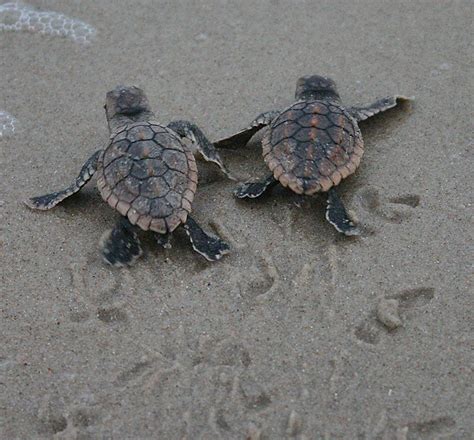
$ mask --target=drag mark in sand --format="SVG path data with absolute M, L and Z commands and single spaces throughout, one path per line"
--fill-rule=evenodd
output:
M 170 411 L 176 411 L 177 417 L 175 421 L 177 430 L 188 438 L 230 438 L 229 433 L 235 430 L 236 418 L 246 420 L 250 411 L 253 416 L 266 409 L 271 402 L 269 393 L 255 376 L 249 370 L 252 360 L 249 351 L 242 343 L 237 334 L 228 335 L 222 339 L 203 335 L 196 337 L 188 333 L 184 324 L 167 330 L 169 336 L 166 345 L 156 346 L 153 355 L 144 355 L 140 358 L 131 362 L 114 380 L 119 392 L 134 388 L 139 389 L 143 395 L 157 399 L 158 405 L 165 404 Z M 182 405 L 175 396 L 182 393 L 191 395 L 194 390 L 215 396 L 215 403 L 206 408 L 198 417 L 195 411 Z M 202 430 L 206 433 L 202 437 L 196 434 Z M 231 410 L 235 405 L 237 410 Z M 232 402 L 231 406 L 226 404 Z
M 252 422 L 250 422 L 247 427 L 247 430 L 245 439 L 248 440 L 261 440 L 262 436 L 262 430 L 259 428 Z
M 409 206 L 413 208 L 418 207 L 420 203 L 420 196 L 415 194 L 407 194 L 399 196 L 390 198 L 389 201 L 392 203 L 396 204 L 400 204 Z
M 302 423 L 302 419 L 298 413 L 294 410 L 292 410 L 288 418 L 286 433 L 289 437 L 296 437 L 301 431 Z
M 371 312 L 368 317 L 357 326 L 354 331 L 354 335 L 363 342 L 374 345 L 380 341 L 380 336 L 383 329 L 390 334 L 395 332 L 399 327 L 403 327 L 403 321 L 407 318 L 406 313 L 413 309 L 421 308 L 429 304 L 435 298 L 435 289 L 431 287 L 418 288 L 405 290 L 400 293 L 379 298 L 379 301 L 375 311 Z M 411 316 L 411 318 L 416 320 L 416 316 Z
M 270 396 L 261 383 L 252 374 L 248 373 L 247 374 L 243 373 L 239 379 L 239 386 L 240 396 L 239 396 L 241 403 L 246 409 L 254 412 L 258 412 L 264 410 L 270 405 L 272 401 Z
M 361 341 L 367 344 L 375 345 L 380 341 L 379 328 L 375 325 L 372 315 L 370 318 L 362 322 L 356 327 L 354 331 L 354 335 Z
M 41 401 L 36 415 L 37 419 L 40 423 L 40 431 L 44 434 L 57 434 L 64 431 L 67 427 L 67 421 L 63 405 L 58 401 L 57 396 L 52 396 L 49 394 L 45 394 Z
M 246 246 L 243 244 L 239 243 L 239 241 L 235 234 L 234 234 L 220 221 L 211 220 L 209 223 L 210 226 L 217 235 L 219 236 L 232 246 L 232 248 L 239 249 L 244 249 Z
M 15 131 L 17 120 L 10 114 L 5 111 L 1 110 L 0 111 L 0 139 L 13 135 Z
M 94 406 L 84 406 L 80 404 L 66 404 L 64 399 L 56 393 L 52 394 L 45 394 L 40 403 L 36 416 L 37 421 L 39 422 L 38 433 L 42 434 L 41 439 L 46 434 L 48 438 L 77 438 L 80 430 L 88 427 L 94 424 L 98 421 L 99 417 L 97 410 Z
M 11 2 L 0 5 L 0 30 L 9 31 L 24 31 L 67 38 L 75 42 L 89 44 L 96 34 L 96 29 L 84 22 L 53 11 L 38 11 L 28 5 L 18 2 Z
M 414 213 L 414 209 L 420 205 L 421 197 L 416 194 L 405 194 L 383 199 L 381 198 L 378 190 L 374 188 L 365 188 L 358 192 L 357 198 L 361 207 L 368 212 L 388 223 L 400 224 L 410 218 Z
M 122 310 L 118 307 L 113 307 L 109 308 L 99 308 L 97 311 L 97 318 L 104 323 L 109 324 L 113 324 L 117 322 L 120 323 L 126 323 L 128 320 L 127 314 Z
M 400 294 L 389 297 L 399 300 L 401 309 L 406 310 L 417 307 L 421 307 L 426 305 L 434 298 L 435 294 L 435 289 L 431 287 L 423 287 L 419 288 L 404 290 Z
M 217 420 L 216 411 L 215 407 L 211 406 L 209 410 L 208 419 L 208 425 L 212 432 L 213 436 L 215 436 L 215 438 L 220 438 L 218 425 Z M 224 421 L 225 430 L 229 430 L 229 428 L 226 422 Z
M 254 298 L 258 302 L 264 302 L 272 298 L 274 294 L 278 291 L 281 285 L 281 279 L 280 274 L 270 254 L 266 251 L 262 251 L 262 257 L 264 265 L 264 270 L 267 277 L 271 282 L 270 286 L 266 290 L 265 292 L 259 294 Z
M 216 411 L 216 417 L 215 422 L 217 427 L 222 430 L 227 431 L 231 431 L 231 430 L 230 426 L 225 417 L 225 413 L 223 409 L 221 408 Z
M 407 427 L 408 429 L 406 438 L 407 440 L 424 439 L 429 440 L 427 439 L 438 438 L 437 435 L 454 433 L 450 428 L 454 428 L 456 424 L 455 420 L 452 417 L 442 416 L 437 418 L 423 422 L 416 422 L 410 423 Z

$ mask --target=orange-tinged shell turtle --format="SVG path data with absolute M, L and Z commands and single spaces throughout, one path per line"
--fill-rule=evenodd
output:
M 327 193 L 327 203 L 326 218 L 338 231 L 348 235 L 358 235 L 359 231 L 348 215 L 334 188 L 357 169 L 364 151 L 364 145 L 358 122 L 395 106 L 399 100 L 409 99 L 402 96 L 394 96 L 381 99 L 366 107 L 342 107 L 334 81 L 328 78 L 315 75 L 300 78 L 297 83 L 296 94 L 296 102 L 283 111 L 272 111 L 261 114 L 252 122 L 248 128 L 228 138 L 216 142 L 215 147 L 239 146 L 247 143 L 254 134 L 263 127 L 269 126 L 262 140 L 263 158 L 273 174 L 261 181 L 244 183 L 237 187 L 234 193 L 238 198 L 255 198 L 260 196 L 268 189 L 279 183 L 302 195 L 312 195 L 319 192 Z
M 97 173 L 97 185 L 103 199 L 123 216 L 114 228 L 102 238 L 103 257 L 110 264 L 119 266 L 131 264 L 142 252 L 135 228 L 156 233 L 158 242 L 165 247 L 169 246 L 169 235 L 182 224 L 195 250 L 209 260 L 217 260 L 229 250 L 228 245 L 218 238 L 206 234 L 190 216 L 198 179 L 196 162 L 192 152 L 182 138 L 188 138 L 205 159 L 216 163 L 224 173 L 228 174 L 217 152 L 198 127 L 187 121 L 175 121 L 166 126 L 154 121 L 154 116 L 143 91 L 136 87 L 119 86 L 107 94 L 105 109 L 111 135 L 107 148 L 95 152 L 85 164 L 76 180 L 65 190 L 29 199 L 25 202 L 32 209 L 48 210 L 81 189 L 93 175 Z

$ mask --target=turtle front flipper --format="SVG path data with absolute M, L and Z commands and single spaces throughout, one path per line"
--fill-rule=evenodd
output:
M 83 166 L 76 180 L 69 186 L 63 190 L 45 195 L 31 198 L 25 201 L 25 204 L 32 209 L 43 210 L 49 210 L 67 198 L 80 190 L 91 178 L 96 171 L 102 150 L 98 150 L 91 156 Z
M 407 97 L 399 95 L 394 95 L 396 96 L 391 96 L 382 98 L 369 105 L 365 106 L 356 106 L 347 108 L 347 110 L 358 122 L 363 121 L 377 114 L 385 111 L 395 107 L 401 102 L 410 101 L 412 98 Z
M 349 236 L 360 235 L 360 231 L 350 218 L 341 200 L 337 194 L 335 189 L 332 188 L 328 191 L 327 196 L 327 202 L 326 219 L 335 227 L 337 231 Z
M 136 228 L 129 222 L 127 218 L 122 217 L 117 223 L 112 230 L 107 231 L 102 237 L 100 242 L 102 249 L 103 259 L 109 264 L 116 267 L 129 266 L 133 264 L 137 258 L 141 256 L 143 252 L 135 230 Z
M 209 162 L 212 162 L 218 165 L 222 172 L 231 180 L 236 180 L 227 169 L 217 151 L 201 130 L 194 124 L 188 121 L 173 121 L 167 127 L 174 131 L 182 137 L 189 139 L 195 146 L 204 159 Z
M 240 199 L 247 198 L 257 198 L 264 194 L 267 190 L 273 187 L 278 184 L 278 181 L 271 175 L 265 179 L 261 181 L 253 182 L 248 182 L 242 183 L 235 188 L 233 192 L 236 197 Z
M 261 114 L 246 128 L 233 135 L 215 142 L 214 145 L 217 148 L 235 148 L 245 146 L 254 135 L 260 130 L 264 127 L 270 124 L 280 113 L 280 111 L 269 111 Z
M 222 256 L 228 253 L 230 249 L 229 245 L 219 238 L 208 234 L 199 226 L 195 220 L 188 216 L 187 221 L 184 225 L 184 228 L 189 238 L 194 250 L 203 256 L 209 261 L 216 261 L 222 258 Z

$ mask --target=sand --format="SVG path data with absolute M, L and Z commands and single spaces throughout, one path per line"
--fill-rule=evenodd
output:
M 218 1 L 57 1 L 30 1 L 30 6 L 80 20 L 98 31 L 88 45 L 63 37 L 23 32 L 0 32 L 0 109 L 16 119 L 14 131 L 1 138 L 1 251 L 0 438 L 5 439 L 441 439 L 472 439 L 473 351 L 472 291 L 468 290 L 472 256 L 472 123 L 473 104 L 472 35 L 473 6 L 471 1 L 308 1 L 298 0 Z M 145 90 L 161 122 L 184 118 L 194 120 L 214 141 L 243 127 L 261 112 L 291 104 L 297 77 L 315 72 L 335 78 L 345 104 L 366 103 L 390 94 L 415 95 L 414 105 L 391 111 L 361 125 L 367 148 L 359 171 L 340 186 L 340 194 L 365 231 L 357 240 L 341 236 L 324 220 L 324 199 L 315 198 L 298 207 L 299 198 L 281 189 L 258 201 L 238 202 L 230 195 L 234 184 L 208 164 L 200 163 L 201 180 L 194 209 L 196 219 L 231 243 L 232 253 L 213 265 L 192 251 L 183 233 L 176 234 L 171 251 L 158 249 L 151 237 L 143 238 L 146 255 L 133 268 L 117 270 L 102 263 L 97 243 L 118 216 L 100 198 L 94 185 L 47 213 L 29 211 L 21 200 L 67 186 L 93 151 L 105 145 L 108 135 L 103 108 L 105 93 L 118 84 L 137 84 Z M 257 141 L 241 150 L 222 152 L 228 167 L 242 180 L 266 175 Z

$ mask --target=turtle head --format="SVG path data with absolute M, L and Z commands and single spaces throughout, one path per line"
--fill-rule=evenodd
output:
M 337 90 L 335 82 L 330 78 L 317 75 L 313 75 L 309 76 L 304 76 L 298 79 L 295 94 L 296 99 L 325 99 L 338 100 L 340 99 Z
M 152 112 L 147 98 L 143 90 L 135 86 L 118 86 L 106 94 L 106 102 L 104 107 L 106 112 L 106 116 L 111 129 L 117 125 L 146 120 Z

